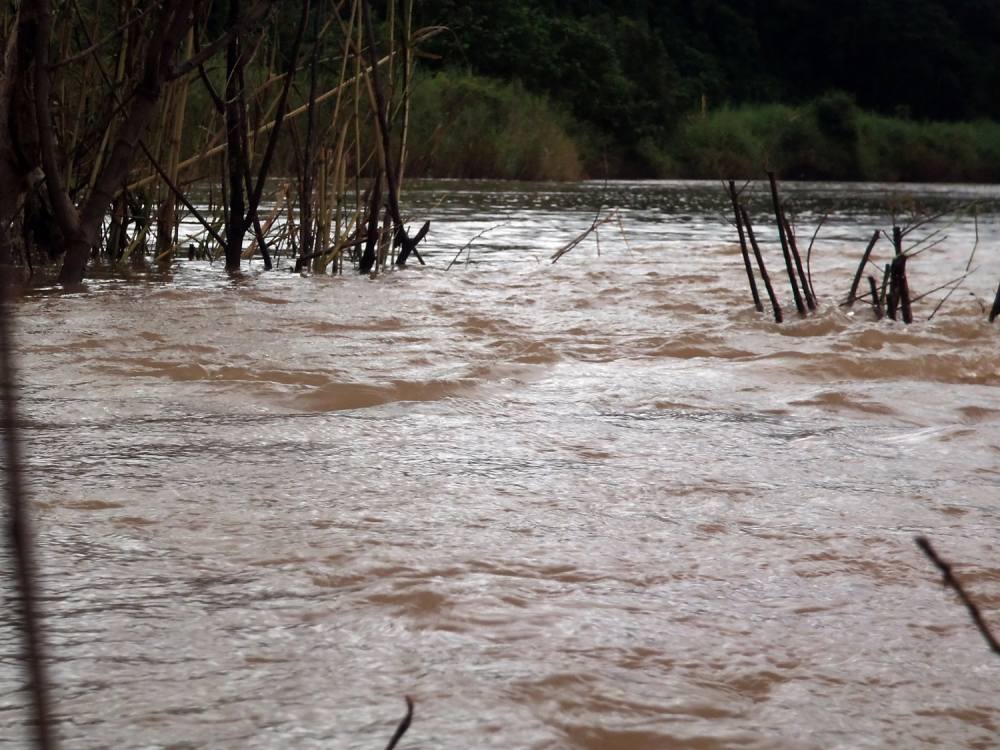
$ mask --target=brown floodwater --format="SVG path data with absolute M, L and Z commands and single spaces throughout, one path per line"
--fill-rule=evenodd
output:
M 927 534 L 1000 631 L 1000 329 L 985 320 L 1000 274 L 1000 188 L 789 185 L 786 189 L 805 246 L 819 217 L 830 211 L 810 260 L 821 309 L 805 320 L 793 315 L 761 188 L 753 207 L 788 320 L 781 327 L 752 309 L 725 197 L 716 184 L 650 183 L 551 185 L 438 182 L 414 184 L 405 196 L 416 221 L 433 220 L 423 253 L 428 263 L 374 279 L 251 272 L 235 283 L 208 262 L 177 262 L 168 274 L 94 280 L 82 294 L 40 289 L 18 305 L 21 400 L 59 736 L 67 748 L 381 748 L 413 696 L 416 717 L 400 748 L 989 748 L 1000 743 L 1000 664 L 912 539 Z M 928 323 L 940 291 L 916 303 L 914 326 L 875 321 L 866 306 L 839 307 L 871 230 L 972 200 L 978 205 L 914 231 L 907 241 L 946 239 L 909 261 L 910 286 L 917 295 L 961 275 L 978 236 L 975 271 Z M 6 605 L 0 613 L 0 747 L 26 747 L 26 714 L 10 607 L 9 560 L 1 557 Z M 588 226 L 599 203 L 620 207 L 625 236 L 612 224 L 552 265 L 547 256 Z M 450 270 L 445 268 L 464 244 L 492 226 Z

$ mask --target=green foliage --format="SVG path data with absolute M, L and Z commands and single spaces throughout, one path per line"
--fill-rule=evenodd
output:
M 526 90 L 546 97 L 592 132 L 582 151 L 589 172 L 606 160 L 627 175 L 690 168 L 700 174 L 713 172 L 713 164 L 758 164 L 766 158 L 798 175 L 865 176 L 884 153 L 903 166 L 912 154 L 931 154 L 902 127 L 893 130 L 907 145 L 896 146 L 860 114 L 864 112 L 946 121 L 1000 118 L 1000 2 L 989 0 L 843 0 L 837 4 L 817 0 L 511 0 L 483 3 L 466 0 L 424 0 L 416 5 L 420 23 L 446 23 L 452 30 L 429 45 L 444 60 L 430 65 L 459 65 L 472 73 L 522 84 Z M 955 131 L 957 158 L 992 153 Z M 712 110 L 712 123 L 700 122 L 689 113 L 700 111 L 705 100 Z M 738 112 L 751 132 L 736 132 L 728 111 Z M 787 106 L 779 111 L 763 106 L 776 101 Z M 863 124 L 870 142 L 862 148 Z
M 861 119 L 862 144 L 867 170 L 863 176 L 869 179 L 956 182 L 1000 182 L 1000 124 L 984 120 L 962 123 L 921 123 L 865 113 Z
M 522 85 L 505 83 L 468 74 L 451 71 L 417 78 L 413 89 L 411 122 L 409 137 L 409 174 L 445 177 L 490 178 L 532 180 L 572 180 L 583 176 L 579 148 L 568 132 L 569 119 L 552 106 L 547 99 L 527 92 Z
M 1000 180 L 1000 124 L 984 120 L 964 123 L 918 122 L 862 112 L 848 95 L 832 92 L 801 107 L 770 105 L 726 108 L 686 119 L 676 131 L 667 148 L 676 158 L 675 176 L 710 178 L 758 176 L 764 169 L 773 169 L 786 178 L 799 179 L 950 181 L 990 182 Z

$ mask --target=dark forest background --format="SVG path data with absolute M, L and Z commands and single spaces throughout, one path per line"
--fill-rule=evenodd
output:
M 563 134 L 550 133 L 557 151 L 564 136 L 573 146 L 581 174 L 606 170 L 620 174 L 706 176 L 727 164 L 745 169 L 764 158 L 775 161 L 798 176 L 936 179 L 996 179 L 1000 150 L 992 121 L 1000 120 L 1000 4 L 997 0 L 658 0 L 499 0 L 495 2 L 417 0 L 419 23 L 447 25 L 451 31 L 438 37 L 424 50 L 437 58 L 423 61 L 427 108 L 437 107 L 458 124 L 484 101 L 493 102 L 483 118 L 504 121 L 525 117 L 539 121 L 539 109 L 546 109 Z M 891 144 L 914 140 L 913 161 L 930 161 L 922 170 Z M 449 171 L 447 161 L 425 153 L 425 171 Z M 965 143 L 964 153 L 939 153 L 950 140 Z M 838 143 L 854 150 L 848 155 L 833 153 Z

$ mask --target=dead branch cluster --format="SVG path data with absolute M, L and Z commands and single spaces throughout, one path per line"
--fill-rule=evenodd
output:
M 974 270 L 972 265 L 978 245 L 978 219 L 976 225 L 976 241 L 963 272 L 955 278 L 919 295 L 912 294 L 907 273 L 908 261 L 942 243 L 947 237 L 940 228 L 925 232 L 919 239 L 909 239 L 949 213 L 960 213 L 966 208 L 971 208 L 975 217 L 975 205 L 924 216 L 918 216 L 906 225 L 893 224 L 890 230 L 875 229 L 865 248 L 842 306 L 850 307 L 859 301 L 869 303 L 876 320 L 887 318 L 909 324 L 914 320 L 913 304 L 940 291 L 947 290 L 926 319 L 931 320 Z M 804 265 L 798 249 L 794 224 L 789 220 L 774 173 L 769 172 L 768 176 L 772 206 L 787 277 L 795 307 L 800 317 L 816 310 L 818 303 L 809 269 L 812 250 L 819 232 L 827 217 L 821 219 L 812 236 Z M 726 185 L 735 218 L 735 223 L 754 306 L 759 313 L 764 310 L 757 284 L 758 275 L 764 285 L 775 321 L 783 322 L 783 312 L 767 271 L 746 201 L 741 198 L 747 186 L 738 191 L 734 180 L 729 180 Z M 887 240 L 893 250 L 890 259 L 879 266 L 872 253 L 882 239 Z M 1000 313 L 1000 288 L 998 288 L 989 317 L 991 323 Z M 867 279 L 867 290 L 861 289 L 863 279 Z
M 287 19 L 278 0 L 122 0 L 118 2 L 23 0 L 0 11 L 6 33 L 0 96 L 0 266 L 22 278 L 49 269 L 66 285 L 81 282 L 90 266 L 169 261 L 177 254 L 224 260 L 226 270 L 235 273 L 248 258 L 258 255 L 269 270 L 281 256 L 294 257 L 296 268 L 320 272 L 343 272 L 345 260 L 365 274 L 420 256 L 417 246 L 427 230 L 410 235 L 401 205 L 414 66 L 421 44 L 441 29 L 413 27 L 413 0 L 389 0 L 382 18 L 373 18 L 368 0 L 304 0 Z

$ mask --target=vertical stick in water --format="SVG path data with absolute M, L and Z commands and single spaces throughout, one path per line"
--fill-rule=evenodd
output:
M 804 316 L 806 309 L 799 290 L 788 241 L 786 235 L 777 189 L 777 183 L 773 172 L 768 172 L 775 215 L 786 268 L 796 307 L 799 314 Z
M 894 273 L 896 274 L 896 285 L 901 313 L 904 323 L 908 324 L 912 324 L 912 317 L 911 304 L 906 273 L 906 266 L 907 256 L 901 253 L 893 262 Z
M 888 313 L 887 298 L 887 294 L 889 285 L 890 271 L 890 265 L 886 263 L 884 270 L 880 291 L 879 299 L 880 307 Z
M 763 259 L 756 241 L 751 222 L 745 207 L 739 205 L 739 210 L 752 248 L 770 301 L 772 305 L 773 312 L 776 322 L 781 323 L 783 320 L 782 312 L 772 287 L 769 276 L 766 270 Z
M 897 320 L 897 312 L 899 301 L 899 290 L 897 280 L 897 275 L 894 270 L 896 264 L 890 263 L 885 266 L 885 272 L 883 283 L 883 288 L 888 288 L 885 306 L 887 317 L 893 320 Z
M 998 288 L 993 304 L 989 317 L 989 322 L 992 323 L 997 317 L 1000 313 L 1000 285 Z
M 760 298 L 751 263 L 748 250 L 739 208 L 737 194 L 734 180 L 729 180 L 728 185 L 729 193 L 733 207 L 735 216 L 735 220 L 740 242 L 742 253 L 753 299 L 755 307 L 758 312 L 763 312 L 763 306 Z
M 790 223 L 782 211 L 782 217 L 789 246 L 808 309 L 813 312 L 816 308 L 816 305 L 814 296 L 806 274 L 804 270 L 800 254 L 798 250 L 794 232 Z
M 0 399 L 2 403 L 2 428 L 4 448 L 4 466 L 6 499 L 8 508 L 7 530 L 11 556 L 14 564 L 21 623 L 24 639 L 24 658 L 34 713 L 34 730 L 36 747 L 47 750 L 56 746 L 51 727 L 43 658 L 40 617 L 36 608 L 37 594 L 35 587 L 32 540 L 25 501 L 16 406 L 16 392 L 12 345 L 12 326 L 11 279 L 9 272 L 0 275 Z
M 883 316 L 883 313 L 880 301 L 876 282 L 873 276 L 869 275 L 868 277 L 870 292 L 872 299 L 872 306 L 875 314 L 876 320 L 880 320 Z
M 867 263 L 873 249 L 881 234 L 879 230 L 875 230 L 868 244 L 858 267 L 847 298 L 844 304 L 848 306 L 853 305 L 864 269 Z

